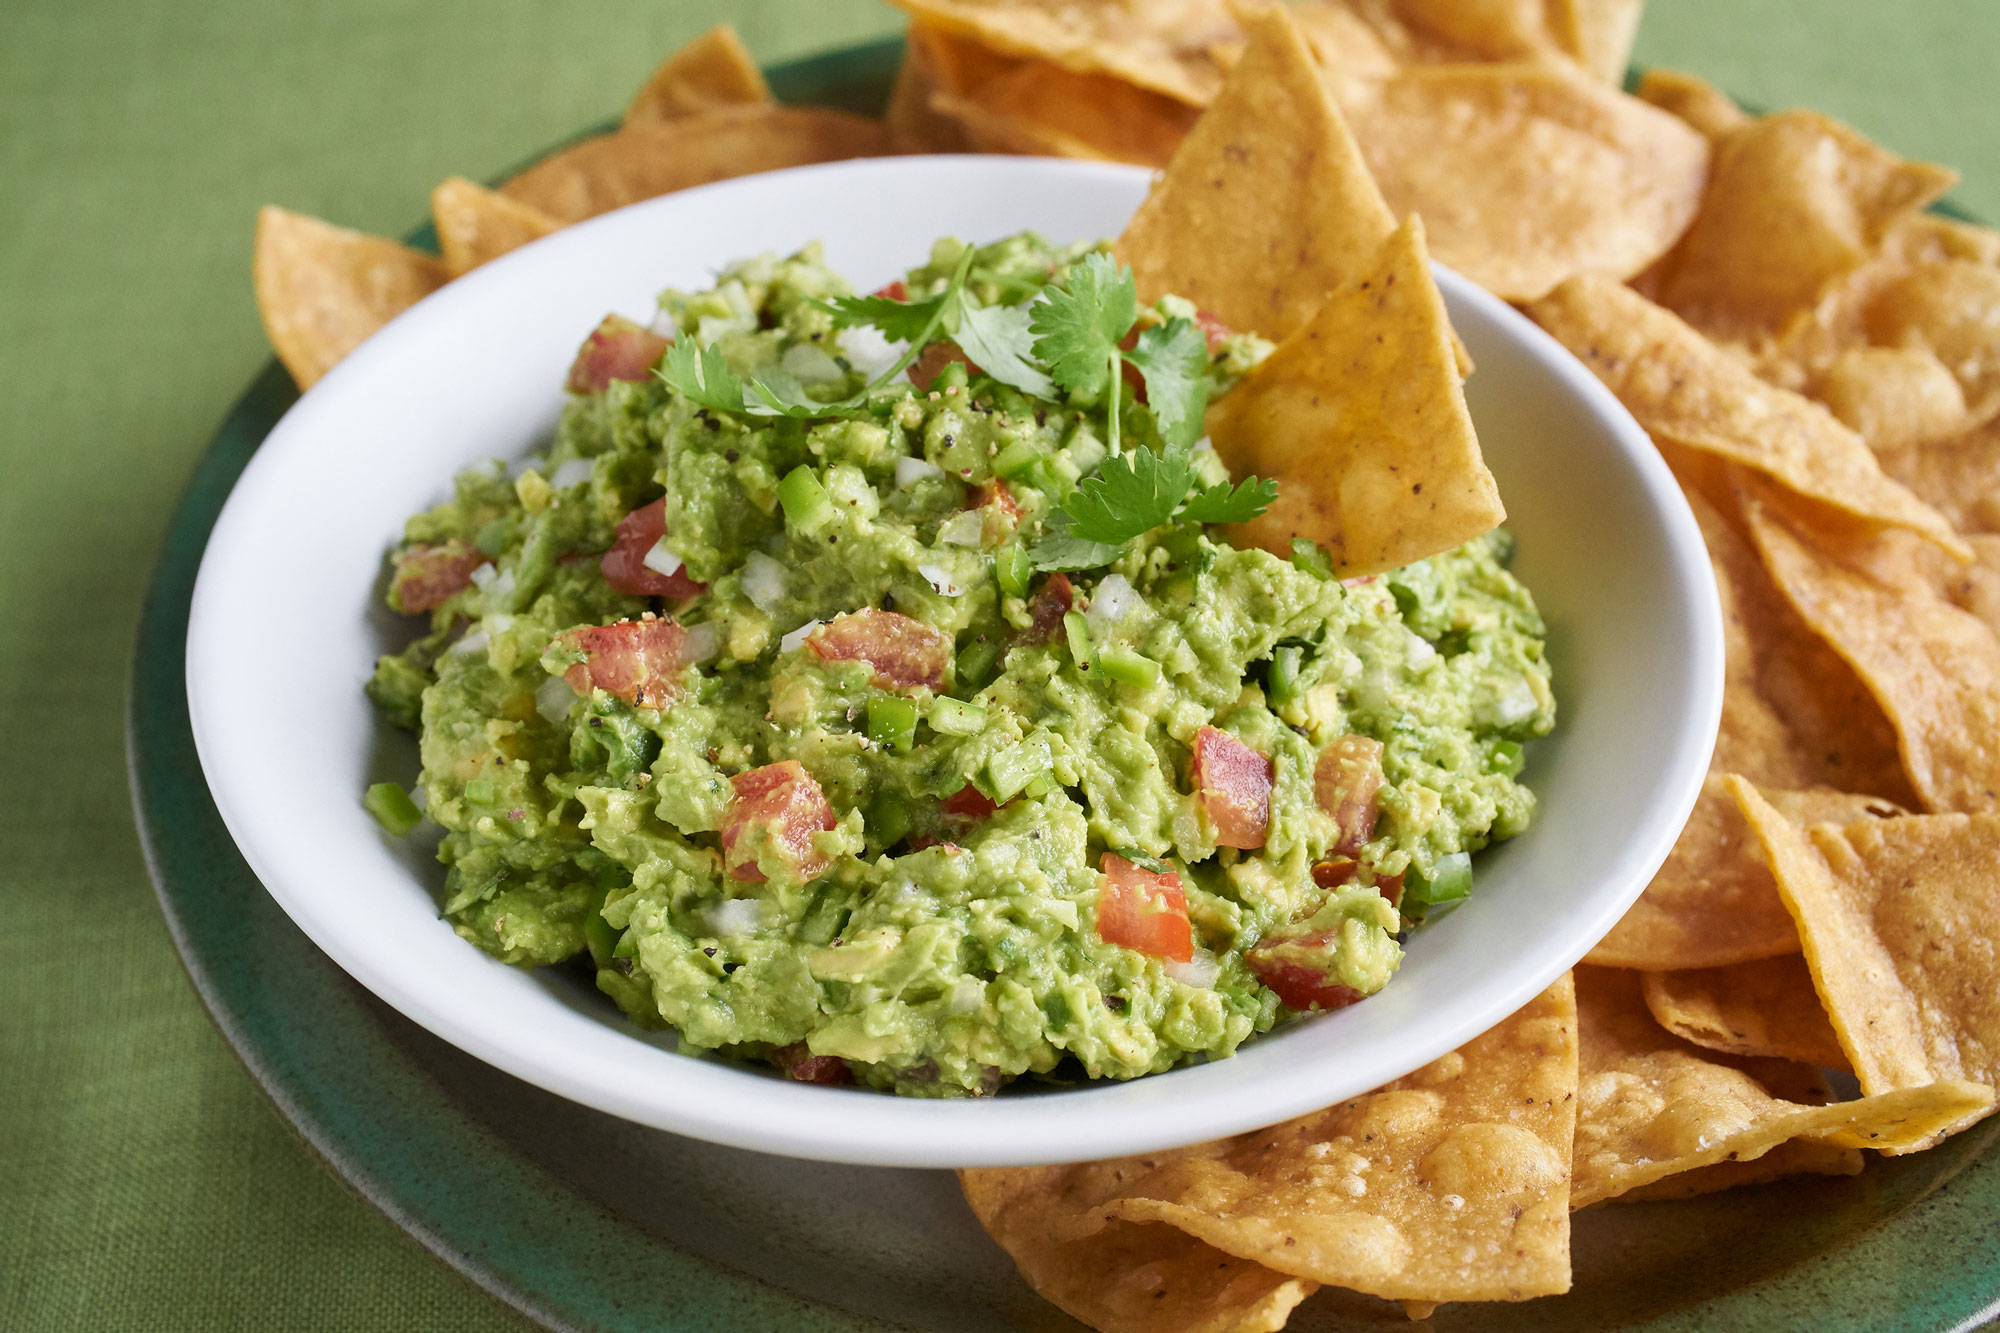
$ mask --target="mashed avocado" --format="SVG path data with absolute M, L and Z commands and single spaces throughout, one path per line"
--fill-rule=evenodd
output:
M 420 732 L 425 811 L 443 830 L 443 912 L 463 938 L 514 965 L 582 964 L 635 1023 L 677 1029 L 684 1049 L 769 1059 L 794 1076 L 932 1096 L 989 1093 L 1020 1074 L 1124 1079 L 1228 1053 L 1293 1010 L 1347 1004 L 1391 980 L 1403 930 L 1470 887 L 1468 855 L 1527 826 L 1535 801 L 1518 780 L 1522 745 L 1554 721 L 1541 622 L 1499 532 L 1393 573 L 1344 585 L 1316 554 L 1236 549 L 1203 523 L 1170 517 L 1087 566 L 1049 555 L 1067 528 L 1057 512 L 1110 455 L 1107 407 L 1073 392 L 1032 393 L 932 347 L 905 378 L 869 386 L 897 350 L 878 327 L 840 327 L 846 285 L 811 249 L 733 266 L 710 292 L 663 294 L 658 334 L 610 319 L 581 353 L 560 427 L 545 455 L 464 474 L 449 501 L 412 519 L 394 560 L 391 605 L 430 616 L 430 633 L 378 665 L 369 693 L 390 718 Z M 1016 307 L 1075 273 L 1084 254 L 1028 235 L 976 250 L 948 240 L 882 300 L 915 302 L 962 282 L 968 307 Z M 716 354 L 699 385 L 712 390 L 726 373 L 782 384 L 790 412 L 717 409 L 653 372 L 669 340 Z M 1211 329 L 1199 371 L 1220 395 L 1270 349 L 1258 339 Z M 1120 402 L 1124 450 L 1170 448 L 1167 434 L 1129 386 Z M 1178 337 L 1195 312 L 1168 297 L 1139 322 Z M 1229 480 L 1211 450 L 1183 451 L 1197 487 Z

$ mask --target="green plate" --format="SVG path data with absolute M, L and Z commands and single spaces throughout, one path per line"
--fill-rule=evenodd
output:
M 134 805 L 161 905 L 192 980 L 222 1031 L 277 1107 L 338 1173 L 426 1247 L 498 1298 L 555 1329 L 783 1329 L 794 1330 L 1076 1328 L 1032 1294 L 963 1207 L 949 1173 L 833 1167 L 722 1148 L 639 1127 L 536 1090 L 443 1043 L 388 1009 L 326 959 L 276 906 L 237 853 L 207 792 L 189 729 L 183 661 L 190 597 L 206 538 L 236 478 L 297 393 L 274 362 L 235 405 L 201 461 L 172 524 L 142 612 L 129 712 L 128 743 Z M 1976 1327 L 2000 1310 L 2000 1154 L 1989 1152 L 2000 1126 L 1994 1120 L 1930 1153 L 1872 1162 L 1860 1177 L 1782 1183 L 1681 1203 L 1606 1205 L 1576 1218 L 1574 1293 L 1524 1304 L 1445 1306 L 1429 1323 L 1438 1330 L 1944 1330 Z M 900 51 L 886 42 L 774 69 L 771 82 L 787 100 L 879 110 Z M 1408 1326 L 1398 1307 L 1327 1290 L 1301 1308 L 1291 1326 L 1303 1332 Z

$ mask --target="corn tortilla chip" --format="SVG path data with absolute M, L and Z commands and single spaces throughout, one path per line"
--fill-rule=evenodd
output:
M 1803 618 L 1856 670 L 1896 729 L 1905 768 L 1922 805 L 1931 810 L 1985 810 L 2000 803 L 2000 635 L 1930 586 L 1917 553 L 1885 536 L 1850 544 L 1876 561 L 1868 573 L 1830 554 L 1825 543 L 1801 535 L 1766 501 L 1752 498 L 1746 505 L 1752 534 L 1775 581 Z
M 1603 272 L 1622 278 L 1638 273 L 1670 249 L 1696 212 L 1707 170 L 1708 142 L 1676 118 L 1570 70 L 1544 65 L 1415 65 L 1384 81 L 1332 76 L 1353 134 L 1390 210 L 1422 214 L 1439 260 L 1503 298 L 1532 301 L 1577 272 Z
M 1961 384 L 1931 350 L 1920 347 L 1867 347 L 1853 347 L 1835 356 L 1809 393 L 1880 454 L 1959 435 L 1973 425 Z M 1884 470 L 1894 476 L 1894 469 L 1885 464 Z
M 1429 271 L 1420 221 L 1411 218 L 1386 242 L 1372 273 L 1330 296 L 1310 323 L 1282 342 L 1270 357 L 1210 409 L 1208 427 L 1214 446 L 1233 472 L 1284 478 L 1278 500 L 1262 517 L 1232 529 L 1232 540 L 1285 554 L 1295 536 L 1325 547 L 1343 577 L 1382 572 L 1455 547 L 1495 526 L 1505 517 L 1494 482 L 1483 461 L 1464 400 L 1444 305 Z
M 1079 72 L 1105 74 L 1197 106 L 1206 104 L 1221 87 L 1224 65 L 1216 53 L 1239 40 L 1240 33 L 1226 0 L 1151 0 L 1144 4 L 1076 4 L 1067 0 L 891 0 L 921 24 L 976 39 L 982 45 L 1010 55 L 1043 59 Z
M 1360 5 L 1405 62 L 1512 62 L 1538 60 L 1562 63 L 1614 84 L 1623 80 L 1644 0 L 1391 0 L 1386 4 Z
M 953 56 L 946 46 L 961 44 L 961 40 L 919 24 L 913 24 L 907 33 L 905 54 L 884 113 L 885 132 L 895 151 L 909 153 L 948 153 L 973 151 L 973 145 L 962 124 L 931 106 L 932 98 L 945 86 L 941 80 Z M 1012 65 L 996 57 L 998 63 Z
M 431 202 L 434 225 L 445 266 L 455 277 L 525 244 L 560 229 L 561 224 L 539 210 L 456 175 L 441 183 L 432 193 Z
M 1724 92 L 1694 74 L 1655 67 L 1644 72 L 1636 93 L 1643 100 L 1681 118 L 1714 144 L 1754 120 Z
M 1052 1233 L 1088 1236 L 1099 1226 L 1166 1221 L 1220 1249 L 1284 1273 L 1383 1297 L 1408 1300 L 1521 1299 L 1568 1289 L 1568 1153 L 1574 1126 L 1575 1051 L 1573 993 L 1566 977 L 1518 1013 L 1460 1049 L 1387 1087 L 1282 1125 L 1180 1151 L 1045 1170 L 1026 1183 L 1061 1220 L 1045 1224 Z M 1023 1172 L 963 1172 L 968 1195 L 1001 1187 L 993 1178 L 1021 1177 Z
M 1908 527 L 1961 554 L 1965 550 L 1943 517 L 1883 473 L 1867 443 L 1811 400 L 1764 383 L 1750 370 L 1670 312 L 1605 276 L 1575 277 L 1527 308 L 1531 316 L 1589 366 L 1652 436 L 1695 450 L 1712 453 L 1769 475 L 1796 492 L 1874 524 Z
M 1937 586 L 1952 603 L 1980 620 L 2000 635 L 2000 535 L 1978 534 L 1966 538 L 1974 550 L 1975 560 L 1971 565 L 1952 569 L 1939 579 Z
M 1773 1057 L 1831 1069 L 1847 1069 L 1847 1060 L 1813 986 L 1812 977 L 1801 954 L 1797 953 L 1722 967 L 1647 974 L 1643 986 L 1647 1007 L 1662 1027 L 1694 1045 L 1735 1055 Z
M 264 328 L 278 356 L 301 389 L 309 388 L 345 355 L 399 313 L 444 284 L 451 276 L 441 261 L 389 240 L 341 228 L 308 216 L 269 206 L 259 211 L 253 254 L 253 281 Z
M 1865 1157 L 1860 1149 L 1843 1147 L 1812 1139 L 1793 1139 L 1784 1142 L 1752 1161 L 1725 1161 L 1668 1176 L 1618 1195 L 1616 1202 L 1641 1202 L 1682 1199 L 1807 1174 L 1846 1176 L 1858 1175 L 1864 1168 Z
M 1230 1256 L 1166 1225 L 1116 1222 L 1082 1235 L 1074 1234 L 1081 1209 L 1063 1194 L 1072 1166 L 960 1172 L 960 1181 L 968 1204 L 988 1233 L 1011 1255 L 1027 1283 L 1040 1295 L 1101 1333 L 1272 1333 L 1284 1327 L 1291 1310 L 1317 1286 L 1273 1272 L 1253 1262 Z
M 1958 531 L 1969 534 L 2000 532 L 2000 423 L 1990 423 L 1957 437 L 1926 442 L 1918 446 L 1885 452 L 1881 461 L 1885 471 L 1942 512 Z
M 1187 136 L 1115 245 L 1119 258 L 1132 266 L 1142 300 L 1177 293 L 1231 326 L 1282 340 L 1306 324 L 1329 293 L 1365 272 L 1395 226 L 1337 109 L 1323 86 L 1297 29 L 1283 8 L 1266 13 L 1253 27 L 1251 42 L 1220 95 Z
M 1773 807 L 1753 785 L 1738 779 L 1730 787 L 1766 849 L 1800 930 L 1813 979 L 1862 1089 L 1870 1094 L 1958 1079 L 1991 1086 L 2000 1078 L 2000 815 L 1945 814 L 1805 828 Z
M 1874 294 L 1863 314 L 1869 340 L 1878 346 L 1928 352 L 1956 379 L 1963 393 L 1968 414 L 1976 421 L 1989 420 L 2000 407 L 2000 269 L 1968 259 L 1914 264 Z
M 1698 213 L 1672 259 L 1662 290 L 1663 302 L 1711 336 L 1743 341 L 1776 334 L 1793 314 L 1811 306 L 1829 282 L 1858 265 L 1878 247 L 1892 223 L 1937 199 L 1957 178 L 1943 167 L 1903 160 L 1836 121 L 1810 111 L 1788 111 L 1737 129 L 1718 149 L 1711 182 Z
M 1197 109 L 1106 76 L 1076 73 L 1043 61 L 1029 61 L 962 96 L 938 91 L 932 95 L 932 106 L 960 121 L 978 150 L 1028 153 L 1165 166 L 1198 117 Z
M 1558 40 L 1585 70 L 1615 88 L 1622 85 L 1627 73 L 1644 8 L 1644 0 L 1559 0 L 1555 7 Z
M 729 24 L 715 26 L 672 54 L 653 74 L 627 107 L 624 124 L 669 120 L 687 114 L 721 107 L 772 103 L 772 93 L 757 64 Z
M 527 169 L 501 187 L 502 194 L 538 209 L 566 225 L 638 201 L 693 186 L 774 169 L 885 153 L 889 145 L 879 122 L 833 110 L 772 106 L 732 108 L 695 113 L 662 123 L 642 122 L 574 145 Z
M 1584 966 L 1576 974 L 1580 1051 L 1579 1096 L 1572 1199 L 1578 1209 L 1677 1174 L 1727 1162 L 1754 1161 L 1786 1141 L 1805 1138 L 1842 1148 L 1870 1147 L 1889 1152 L 1915 1150 L 1991 1111 L 1992 1089 L 1956 1079 L 1903 1088 L 1841 1104 L 1793 1100 L 1823 1085 L 1778 1061 L 1735 1061 L 1690 1045 L 1658 1026 L 1645 1006 L 1638 974 Z

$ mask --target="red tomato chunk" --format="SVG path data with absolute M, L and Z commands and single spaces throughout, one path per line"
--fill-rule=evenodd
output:
M 1349 734 L 1330 743 L 1317 760 L 1314 777 L 1316 802 L 1334 819 L 1340 831 L 1332 850 L 1336 854 L 1353 857 L 1373 838 L 1378 815 L 1377 793 L 1383 781 L 1381 741 Z
M 719 838 L 730 877 L 740 881 L 764 881 L 767 877 L 757 864 L 755 840 L 746 842 L 745 835 L 758 826 L 768 830 L 770 840 L 803 882 L 813 880 L 829 869 L 832 859 L 814 850 L 813 835 L 837 827 L 831 806 L 815 779 L 796 761 L 788 760 L 749 770 L 731 778 L 732 792 Z
M 826 1086 L 848 1085 L 853 1083 L 853 1075 L 845 1061 L 837 1057 L 813 1055 L 804 1041 L 782 1047 L 774 1048 L 769 1054 L 770 1061 L 792 1080 Z
M 951 634 L 896 612 L 868 608 L 836 617 L 814 630 L 805 641 L 814 654 L 824 661 L 865 661 L 873 670 L 873 684 L 884 690 L 910 690 L 921 686 L 941 691 L 954 646 Z
M 1193 746 L 1193 780 L 1202 808 L 1212 828 L 1218 846 L 1253 850 L 1266 844 L 1274 770 L 1272 760 L 1219 729 L 1204 726 L 1197 731 Z
M 1311 965 L 1312 955 L 1323 954 L 1330 960 L 1334 939 L 1326 931 L 1269 938 L 1245 952 L 1245 962 L 1256 977 L 1276 994 L 1286 1006 L 1296 1011 L 1339 1009 L 1365 998 L 1359 991 L 1331 980 L 1324 968 Z M 1286 956 L 1278 955 L 1281 946 Z
M 392 605 L 405 614 L 432 611 L 472 584 L 471 573 L 488 558 L 461 543 L 452 542 L 440 545 L 416 547 L 395 555 L 390 595 Z
M 1363 879 L 1362 867 L 1354 859 L 1343 856 L 1335 856 L 1313 866 L 1311 872 L 1314 881 L 1321 888 L 1334 889 Z M 1392 876 L 1381 877 L 1370 875 L 1363 881 L 1372 884 L 1391 906 L 1399 906 L 1404 886 L 1404 874 L 1400 872 Z
M 1107 851 L 1101 859 L 1096 929 L 1105 942 L 1174 961 L 1187 962 L 1193 958 L 1193 938 L 1184 891 L 1177 872 L 1152 873 L 1120 856 Z
M 617 524 L 615 541 L 602 557 L 600 567 L 603 577 L 614 590 L 634 596 L 653 596 L 684 600 L 697 596 L 706 590 L 706 585 L 693 581 L 682 568 L 666 576 L 646 565 L 645 558 L 665 534 L 664 508 L 666 500 L 662 498 L 629 513 Z
M 1038 643 L 1048 641 L 1062 624 L 1063 616 L 1073 609 L 1075 604 L 1074 586 L 1065 573 L 1055 573 L 1030 598 L 1027 604 L 1032 623 L 1022 636 L 1027 643 Z
M 955 362 L 966 365 L 970 374 L 977 375 L 984 373 L 955 342 L 941 341 L 929 344 L 909 367 L 908 374 L 911 383 L 920 390 L 926 390 L 946 366 Z
M 685 664 L 681 653 L 686 632 L 672 619 L 649 618 L 598 627 L 586 627 L 564 633 L 558 641 L 586 653 L 586 660 L 567 668 L 563 678 L 581 695 L 595 688 L 602 689 L 636 705 L 662 709 L 680 695 Z
M 990 817 L 999 807 L 975 786 L 968 784 L 942 803 L 942 812 L 946 817 L 967 820 L 980 820 Z
M 1213 355 L 1221 351 L 1224 342 L 1233 332 L 1222 320 L 1206 311 L 1198 310 L 1195 317 L 1194 322 L 1204 335 L 1209 353 Z
M 566 387 L 572 392 L 587 394 L 602 393 L 613 380 L 638 381 L 647 379 L 669 346 L 669 340 L 621 316 L 609 314 L 584 342 L 570 370 Z

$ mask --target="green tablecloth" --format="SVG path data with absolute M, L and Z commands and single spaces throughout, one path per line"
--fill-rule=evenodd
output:
M 429 186 L 451 172 L 482 178 L 617 108 L 664 51 L 714 21 L 731 19 L 766 62 L 895 32 L 902 20 L 878 0 L 429 0 L 307 0 L 303 3 L 13 0 L 0 6 L 0 1197 L 0 1328 L 501 1329 L 521 1322 L 428 1257 L 332 1178 L 274 1115 L 207 1022 L 175 959 L 146 881 L 127 807 L 120 714 L 136 605 L 168 511 L 219 416 L 266 356 L 247 279 L 252 216 L 266 200 L 393 235 L 423 216 Z M 1999 14 L 1987 0 L 1657 0 L 1640 38 L 1639 59 L 1691 68 L 1768 107 L 1807 103 L 1844 117 L 1899 150 L 1960 166 L 1966 207 L 2000 218 Z

